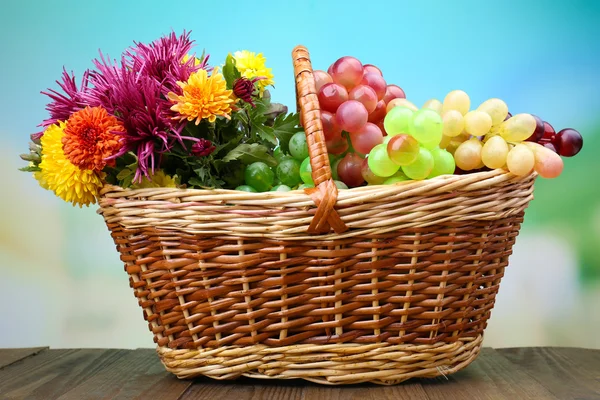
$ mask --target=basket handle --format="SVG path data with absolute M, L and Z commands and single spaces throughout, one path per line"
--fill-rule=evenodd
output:
M 348 229 L 333 206 L 337 203 L 338 190 L 332 178 L 327 149 L 322 126 L 320 108 L 316 91 L 314 76 L 308 50 L 303 46 L 296 46 L 292 53 L 296 86 L 296 96 L 301 122 L 305 130 L 312 172 L 312 177 L 315 184 L 315 188 L 306 189 L 305 192 L 310 195 L 318 208 L 308 229 L 308 233 L 326 233 L 332 229 L 337 233 L 342 233 Z

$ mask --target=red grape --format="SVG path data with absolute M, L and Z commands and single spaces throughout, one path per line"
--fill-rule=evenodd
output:
M 336 113 L 336 120 L 339 126 L 344 130 L 348 132 L 358 132 L 364 127 L 368 119 L 368 112 L 363 104 L 355 100 L 348 100 L 340 105 Z
M 382 100 L 381 100 L 377 102 L 375 110 L 370 113 L 368 119 L 368 121 L 373 123 L 377 123 L 381 121 L 385 118 L 386 112 L 386 103 Z
M 377 96 L 374 90 L 370 86 L 364 85 L 358 85 L 352 89 L 349 93 L 349 100 L 356 100 L 362 103 L 366 108 L 368 113 L 372 113 L 375 109 L 378 101 Z
M 349 187 L 356 187 L 362 185 L 365 181 L 362 175 L 362 166 L 363 160 L 358 154 L 354 153 L 347 153 L 342 159 L 339 163 L 337 167 L 338 175 L 341 181 L 345 183 Z
M 327 72 L 320 70 L 315 70 L 314 69 L 313 74 L 315 81 L 315 85 L 317 93 L 318 93 L 321 87 L 327 83 L 332 83 L 333 81 L 331 77 Z
M 329 153 L 334 155 L 338 155 L 343 153 L 348 150 L 349 146 L 348 141 L 342 136 L 340 135 L 326 141 L 326 145 Z
M 542 139 L 546 140 L 551 141 L 553 140 L 556 133 L 554 127 L 553 129 L 552 125 L 547 122 L 544 121 L 544 131 Z
M 361 84 L 370 86 L 376 92 L 378 100 L 382 100 L 385 95 L 387 86 L 385 81 L 383 77 L 376 73 L 371 72 L 365 74 L 362 78 Z
M 358 59 L 348 56 L 339 58 L 332 66 L 330 74 L 334 82 L 343 86 L 349 90 L 360 83 L 363 73 L 363 68 L 362 64 Z
M 361 130 L 356 132 L 350 133 L 350 137 L 353 148 L 359 153 L 364 154 L 368 154 L 373 147 L 383 142 L 383 135 L 380 129 L 375 124 L 367 122 L 365 126 Z
M 318 98 L 320 106 L 323 110 L 335 113 L 340 105 L 348 99 L 348 93 L 344 86 L 334 83 L 328 83 L 323 85 L 318 93 Z
M 406 98 L 405 91 L 404 93 L 403 89 L 396 85 L 387 85 L 385 94 L 383 98 L 383 100 L 386 104 L 390 101 L 395 98 Z
M 536 127 L 534 131 L 530 137 L 526 139 L 526 141 L 535 142 L 539 142 L 542 138 L 544 134 L 545 130 L 545 125 L 543 120 L 537 116 L 533 115 L 532 115 L 534 118 L 536 122 Z
M 505 121 L 511 118 L 512 116 L 513 115 L 509 112 L 508 111 L 506 118 L 505 116 Z
M 333 64 L 332 64 L 328 67 L 327 72 L 330 76 L 331 76 L 333 68 Z
M 361 173 L 364 180 L 368 183 L 374 185 L 378 185 L 383 184 L 383 182 L 388 178 L 380 177 L 378 176 L 373 173 L 368 165 L 368 159 L 366 158 L 362 161 L 361 168 Z
M 576 155 L 581 149 L 583 145 L 583 139 L 580 133 L 575 130 L 570 128 L 566 128 L 558 132 L 555 137 L 552 143 L 555 147 L 559 155 L 566 157 L 571 157 Z
M 335 115 L 327 111 L 321 111 L 321 120 L 322 122 L 324 135 L 326 140 L 330 140 L 341 135 L 342 130 L 337 123 L 336 118 L 335 120 Z
M 380 120 L 376 125 L 379 127 L 384 137 L 387 136 L 387 133 L 384 126 L 384 121 L 382 120 Z
M 540 142 L 543 146 L 555 152 L 556 153 L 558 153 L 555 146 L 550 142 Z
M 382 71 L 377 67 L 375 65 L 369 64 L 365 64 L 364 66 L 363 64 L 364 72 L 365 74 L 371 72 L 376 73 L 383 77 Z

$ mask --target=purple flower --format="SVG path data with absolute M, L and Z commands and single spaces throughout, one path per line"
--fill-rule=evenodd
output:
M 211 141 L 210 141 L 206 139 L 200 139 L 192 146 L 191 151 L 192 154 L 198 157 L 202 157 L 210 155 L 216 148 Z
M 236 97 L 237 97 L 248 103 L 253 107 L 255 107 L 255 105 L 252 98 L 255 93 L 256 89 L 254 83 L 260 80 L 265 78 L 261 77 L 256 77 L 251 80 L 244 77 L 236 79 L 233 85 L 233 91 Z
M 88 86 L 89 71 L 86 70 L 83 75 L 80 88 L 77 87 L 74 74 L 70 75 L 63 66 L 62 81 L 57 80 L 56 82 L 65 94 L 63 94 L 53 89 L 49 89 L 45 92 L 40 92 L 53 100 L 46 106 L 46 110 L 50 113 L 50 117 L 42 122 L 39 126 L 46 127 L 54 124 L 60 121 L 66 121 L 73 113 L 82 109 L 87 105 L 84 100 L 84 93 L 88 90 Z M 43 131 L 32 135 L 32 140 L 37 140 L 43 135 Z

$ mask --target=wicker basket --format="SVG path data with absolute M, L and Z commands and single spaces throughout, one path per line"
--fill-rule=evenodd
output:
M 293 52 L 298 101 L 307 137 L 316 188 L 304 191 L 253 193 L 225 190 L 191 190 L 168 188 L 129 190 L 107 185 L 101 193 L 100 209 L 115 242 L 166 369 L 183 379 L 202 375 L 217 379 L 229 379 L 241 376 L 275 379 L 301 378 L 324 384 L 374 383 L 393 384 L 414 377 L 431 377 L 455 372 L 471 363 L 480 351 L 484 331 L 527 206 L 532 198 L 535 174 L 520 178 L 500 170 L 407 182 L 391 186 L 370 186 L 338 191 L 332 181 L 308 50 L 298 46 Z

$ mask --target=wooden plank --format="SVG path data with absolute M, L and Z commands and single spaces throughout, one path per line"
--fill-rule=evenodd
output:
M 29 357 L 0 370 L 0 396 L 3 400 L 16 399 L 26 399 L 30 400 L 43 399 L 54 399 L 97 373 L 120 358 L 127 351 L 101 350 L 46 350 L 33 357 Z
M 515 348 L 499 349 L 498 352 L 513 363 L 527 370 L 530 375 L 557 397 L 563 399 L 600 399 L 600 350 L 596 350 L 576 348 L 557 348 L 540 347 L 536 348 Z
M 0 369 L 1 369 L 18 361 L 27 357 L 35 355 L 43 351 L 48 349 L 48 347 L 38 347 L 34 348 L 18 348 L 4 349 L 0 349 Z
M 482 400 L 487 399 L 491 400 L 542 399 L 558 399 L 554 395 L 519 366 L 510 362 L 496 351 L 490 348 L 484 348 L 476 360 L 466 368 L 454 374 L 433 379 L 420 379 L 423 388 L 431 400 L 474 399 Z
M 348 399 L 355 400 L 394 400 L 398 399 L 407 400 L 417 400 L 430 399 L 420 382 L 414 380 L 410 380 L 394 386 L 380 386 L 372 384 L 367 384 L 344 386 L 321 386 L 311 385 L 305 388 L 305 395 L 304 399 L 327 400 L 344 400 Z
M 101 399 L 146 399 L 175 400 L 181 396 L 191 384 L 191 381 L 180 380 L 165 370 L 154 349 L 138 349 L 121 355 L 115 362 L 97 371 L 87 379 L 58 398 L 60 400 Z

